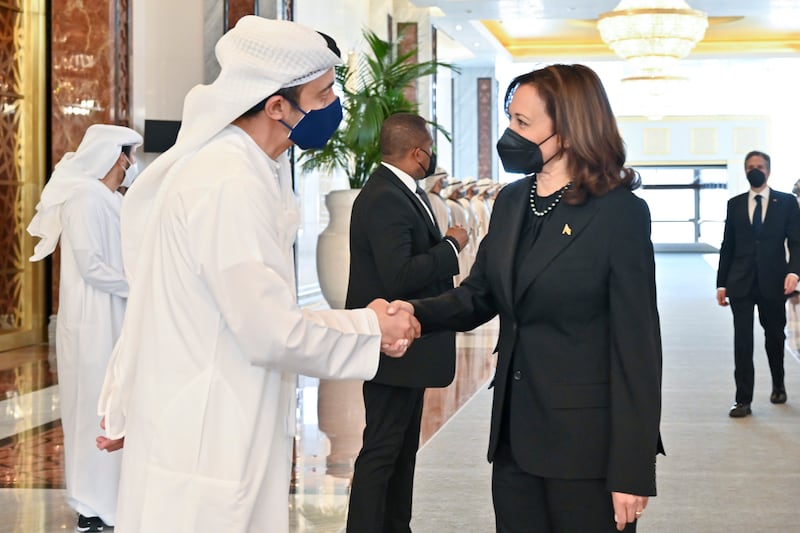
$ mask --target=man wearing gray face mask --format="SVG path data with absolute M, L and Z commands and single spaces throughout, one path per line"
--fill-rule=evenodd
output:
M 754 384 L 753 349 L 753 330 L 754 308 L 758 307 L 760 322 L 764 330 L 766 350 L 772 377 L 771 404 L 783 404 L 787 401 L 783 366 L 786 318 L 785 298 L 794 292 L 798 283 L 800 268 L 800 212 L 797 201 L 792 195 L 773 190 L 766 185 L 770 174 L 770 157 L 763 152 L 751 151 L 745 158 L 744 167 L 751 190 L 729 199 L 723 241 L 721 245 L 717 281 L 717 301 L 720 306 L 730 305 L 734 320 L 734 345 L 736 393 L 735 402 L 728 415 L 737 419 L 750 415 Z M 787 247 L 789 252 L 789 260 L 785 259 Z

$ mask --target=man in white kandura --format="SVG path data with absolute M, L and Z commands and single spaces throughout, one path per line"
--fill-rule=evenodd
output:
M 61 246 L 59 305 L 56 333 L 56 350 L 65 456 L 65 479 L 68 503 L 79 515 L 76 531 L 102 531 L 104 524 L 114 525 L 121 457 L 101 454 L 94 445 L 98 422 L 97 403 L 107 365 L 122 325 L 128 289 L 123 267 L 120 237 L 120 210 L 122 196 L 116 189 L 129 186 L 136 173 L 134 151 L 143 138 L 132 129 L 110 125 L 93 125 L 88 128 L 77 150 L 66 154 L 58 164 L 42 192 L 37 211 L 28 228 L 29 233 L 41 239 L 30 261 L 39 261 L 52 253 L 60 238 Z
M 489 189 L 495 185 L 494 181 L 488 178 L 480 178 L 475 185 L 476 193 L 469 201 L 476 216 L 476 234 L 477 244 L 479 244 L 487 233 L 491 216 L 491 212 L 488 204 L 486 200 L 486 196 Z
M 311 311 L 297 307 L 292 246 L 300 223 L 286 151 L 294 144 L 303 149 L 324 146 L 341 121 L 341 106 L 333 91 L 334 68 L 341 61 L 333 39 L 295 23 L 246 16 L 215 45 L 222 72 L 212 84 L 193 88 L 185 98 L 182 126 L 175 146 L 151 163 L 127 194 L 122 214 L 123 255 L 132 288 L 122 334 L 109 366 L 98 409 L 105 416 L 106 438 L 100 438 L 99 447 L 113 451 L 125 437 L 116 532 L 225 533 L 288 532 L 288 495 L 295 416 L 296 373 L 326 378 L 371 379 L 377 371 L 380 351 L 399 357 L 419 332 L 419 324 L 406 310 L 388 317 L 388 302 L 376 299 L 367 309 Z
M 449 210 L 445 201 L 441 196 L 441 192 L 444 187 L 444 183 L 448 176 L 447 171 L 440 167 L 436 167 L 435 173 L 423 180 L 425 191 L 430 202 L 434 217 L 441 233 L 445 235 L 450 225 L 450 215 Z

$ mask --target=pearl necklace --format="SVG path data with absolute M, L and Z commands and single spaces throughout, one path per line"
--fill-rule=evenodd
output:
M 530 203 L 533 214 L 539 217 L 543 217 L 555 208 L 560 201 L 563 195 L 571 186 L 572 182 L 567 183 L 566 185 L 559 190 L 555 199 L 547 208 L 542 211 L 538 211 L 535 204 L 535 197 L 537 182 L 533 180 L 530 196 Z

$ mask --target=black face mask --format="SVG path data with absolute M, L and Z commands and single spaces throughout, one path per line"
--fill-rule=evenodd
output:
M 425 173 L 423 178 L 430 176 L 435 173 L 437 165 L 437 157 L 435 152 L 428 153 L 424 150 L 420 148 L 420 152 L 421 151 L 426 154 L 429 158 L 429 163 L 427 168 L 423 167 L 421 163 L 418 162 L 418 165 L 422 168 Z
M 555 135 L 555 132 L 538 144 L 526 139 L 509 128 L 507 128 L 504 133 L 498 141 L 496 146 L 498 154 L 505 170 L 512 173 L 519 173 L 527 175 L 541 172 L 545 163 L 539 146 Z
M 757 189 L 764 185 L 766 181 L 766 176 L 761 170 L 754 168 L 747 172 L 746 176 L 748 181 L 752 187 Z

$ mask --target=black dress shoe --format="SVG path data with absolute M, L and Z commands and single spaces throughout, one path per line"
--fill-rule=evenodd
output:
M 101 518 L 95 516 L 89 517 L 79 514 L 78 517 L 78 521 L 75 530 L 77 532 L 97 533 L 103 531 L 105 525 Z
M 781 389 L 773 389 L 770 399 L 771 403 L 776 404 L 784 404 L 787 400 L 787 396 L 785 390 Z
M 729 412 L 729 416 L 735 418 L 742 418 L 752 414 L 750 403 L 737 403 L 732 406 Z

